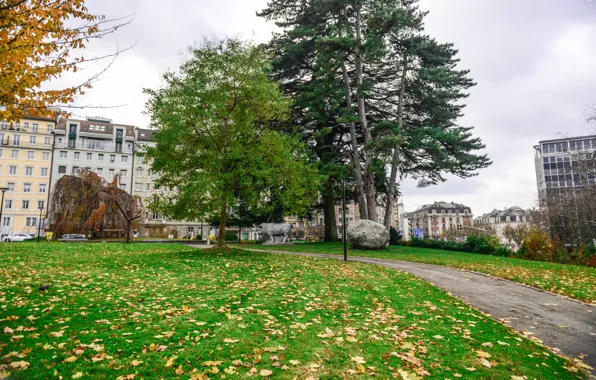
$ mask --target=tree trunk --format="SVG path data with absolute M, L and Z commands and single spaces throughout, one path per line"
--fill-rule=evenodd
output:
M 219 233 L 215 247 L 218 248 L 224 248 L 226 247 L 225 240 L 226 224 L 227 212 L 227 202 L 228 201 L 224 200 L 223 201 L 220 213 L 219 232 Z
M 392 159 L 390 177 L 387 190 L 387 197 L 384 223 L 388 231 L 390 231 L 393 206 L 393 194 L 396 181 L 399 162 L 399 158 L 400 142 L 398 141 L 395 145 Z M 400 92 L 398 104 L 398 133 L 401 135 L 403 127 L 403 105 L 404 101 L 408 61 L 408 57 L 407 53 L 404 53 L 403 62 L 402 76 L 400 80 Z
M 372 138 L 367 121 L 363 89 L 363 67 L 360 43 L 362 43 L 361 20 L 360 7 L 356 11 L 356 34 L 357 42 L 355 62 L 358 111 L 362 130 L 364 138 L 365 150 L 365 176 L 364 181 L 365 185 L 368 219 L 377 222 L 376 201 L 376 194 L 374 180 L 374 176 L 372 164 L 373 158 L 373 152 L 365 147 L 371 142 Z
M 238 241 L 239 245 L 241 243 L 241 239 L 242 229 L 240 223 L 238 227 L 239 228 L 238 237 Z
M 327 182 L 325 186 L 323 199 L 324 205 L 324 221 L 325 227 L 324 242 L 335 242 L 339 241 L 338 237 L 335 209 L 335 204 L 333 183 L 333 179 L 330 177 L 328 177 Z
M 352 151 L 352 157 L 351 157 L 353 165 L 356 188 L 357 201 L 359 206 L 359 211 L 360 219 L 367 219 L 368 217 L 367 207 L 361 170 L 360 159 L 358 152 L 358 145 L 356 131 L 354 122 L 349 123 Z M 344 60 L 342 60 L 342 68 L 346 91 L 345 97 L 346 107 L 349 111 L 352 109 L 352 91 L 346 66 Z
M 126 242 L 127 244 L 130 243 L 130 236 L 131 224 L 131 220 L 127 219 L 126 237 Z

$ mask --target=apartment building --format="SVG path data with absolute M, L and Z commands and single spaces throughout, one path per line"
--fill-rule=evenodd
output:
M 452 228 L 461 229 L 465 226 L 473 226 L 473 215 L 470 207 L 453 202 L 449 202 L 439 201 L 419 207 L 416 211 L 407 214 L 408 225 L 410 229 L 423 229 L 425 237 L 438 239 L 447 231 Z M 412 234 L 411 230 L 408 234 Z
M 0 186 L 9 188 L 5 193 L 0 222 L 0 239 L 12 233 L 22 233 L 37 234 L 38 226 L 44 220 L 49 197 L 50 187 L 51 164 L 53 155 L 54 132 L 56 124 L 54 120 L 49 118 L 40 118 L 28 117 L 15 122 L 0 121 Z
M 509 244 L 513 243 L 503 236 L 504 229 L 509 226 L 515 228 L 521 226 L 527 226 L 530 222 L 530 214 L 529 210 L 525 210 L 518 206 L 514 206 L 501 210 L 495 209 L 492 211 L 474 219 L 474 227 L 482 229 L 488 229 L 493 231 L 503 244 Z
M 142 221 L 139 227 L 140 236 L 165 237 L 171 236 L 175 238 L 181 238 L 185 236 L 189 236 L 193 237 L 200 236 L 202 240 L 207 240 L 209 232 L 209 224 L 205 224 L 201 222 L 195 222 L 181 221 L 166 219 L 162 214 L 150 210 L 146 207 L 154 196 L 166 194 L 170 189 L 156 189 L 154 183 L 157 177 L 151 170 L 150 162 L 141 154 L 137 154 L 131 171 L 132 195 L 138 196 L 142 199 L 145 206 L 143 213 Z M 145 152 L 147 147 L 156 145 L 153 139 L 154 130 L 148 129 L 136 128 L 136 150 L 140 153 Z
M 90 117 L 84 120 L 60 118 L 56 126 L 55 132 L 54 157 L 52 173 L 52 187 L 62 176 L 74 174 L 79 167 L 96 172 L 100 177 L 104 178 L 111 183 L 116 175 L 120 174 L 119 187 L 130 193 L 132 189 L 132 171 L 134 155 L 135 133 L 135 126 L 112 123 L 110 119 L 95 117 Z

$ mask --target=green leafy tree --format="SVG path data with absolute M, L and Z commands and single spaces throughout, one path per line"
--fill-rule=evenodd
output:
M 308 209 L 319 189 L 319 172 L 311 165 L 303 143 L 296 137 L 271 130 L 272 123 L 287 118 L 290 100 L 282 94 L 275 82 L 270 79 L 270 63 L 263 49 L 236 39 L 230 39 L 223 41 L 205 41 L 202 46 L 191 50 L 192 57 L 183 63 L 178 72 L 169 72 L 163 75 L 164 86 L 156 90 L 145 90 L 149 95 L 147 110 L 158 131 L 155 135 L 156 146 L 147 148 L 147 154 L 152 163 L 152 169 L 161 174 L 156 186 L 175 188 L 173 198 L 157 198 L 152 206 L 173 217 L 183 219 L 194 219 L 219 214 L 219 231 L 225 231 L 228 213 L 241 199 L 250 208 L 265 210 L 279 207 L 289 213 L 304 214 Z M 225 247 L 225 233 L 219 233 L 217 247 Z
M 467 71 L 457 69 L 456 51 L 451 44 L 441 44 L 424 34 L 423 22 L 425 13 L 418 9 L 417 0 L 315 0 L 308 2 L 297 0 L 272 0 L 260 15 L 274 21 L 282 30 L 274 38 L 276 78 L 288 85 L 286 92 L 301 100 L 300 116 L 311 114 L 320 120 L 320 131 L 334 127 L 340 139 L 334 140 L 336 160 L 351 164 L 354 170 L 353 181 L 361 218 L 376 220 L 378 193 L 386 194 L 386 224 L 390 226 L 392 202 L 397 191 L 398 178 L 409 176 L 419 180 L 419 185 L 426 186 L 444 181 L 444 174 L 448 173 L 463 177 L 475 175 L 477 170 L 490 165 L 490 159 L 474 152 L 484 147 L 481 141 L 472 135 L 471 128 L 459 126 L 456 120 L 461 117 L 466 90 L 474 84 Z M 310 128 L 309 118 L 297 119 L 303 130 Z M 391 163 L 391 171 L 378 169 Z

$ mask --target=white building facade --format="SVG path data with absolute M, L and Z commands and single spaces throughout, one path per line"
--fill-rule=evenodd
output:
M 120 174 L 119 188 L 131 193 L 132 187 L 132 168 L 134 156 L 135 134 L 134 126 L 112 123 L 110 119 L 98 118 L 89 118 L 82 120 L 60 118 L 55 130 L 54 156 L 51 179 L 52 188 L 59 179 L 65 175 L 73 175 L 80 167 L 94 172 L 107 181 L 112 182 L 115 176 Z

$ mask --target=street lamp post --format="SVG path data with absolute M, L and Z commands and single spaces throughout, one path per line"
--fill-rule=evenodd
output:
M 346 205 L 345 184 L 345 179 L 343 179 L 342 182 L 343 186 L 342 209 L 342 214 L 343 222 L 342 220 L 343 227 L 342 231 L 343 233 L 344 255 L 344 261 L 347 261 L 347 236 L 346 215 Z
M 44 209 L 44 207 L 42 206 L 39 207 L 40 213 L 40 215 L 38 223 L 38 229 L 37 238 L 37 242 L 39 242 L 40 238 L 40 233 L 42 218 L 42 213 Z
M 4 193 L 10 188 L 6 187 L 0 187 L 0 191 L 2 192 L 2 195 L 0 203 L 0 234 L 1 236 L 2 224 L 2 216 L 4 200 Z

